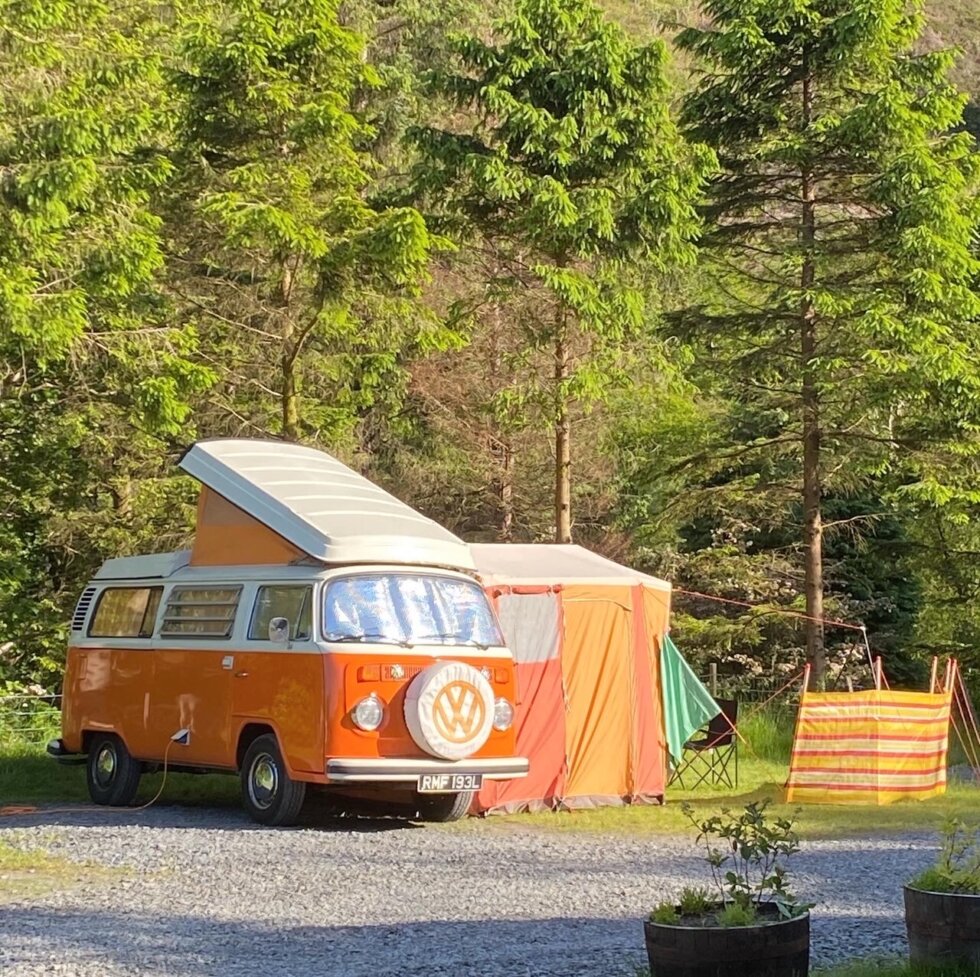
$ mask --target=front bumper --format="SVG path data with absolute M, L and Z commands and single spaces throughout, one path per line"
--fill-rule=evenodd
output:
M 395 783 L 414 784 L 422 774 L 482 774 L 485 779 L 496 781 L 520 779 L 529 773 L 529 760 L 525 758 L 481 758 L 456 761 L 444 761 L 433 759 L 335 758 L 327 760 L 326 769 L 328 783 Z
M 46 747 L 46 752 L 59 763 L 65 765 L 82 765 L 87 762 L 87 758 L 74 753 L 67 748 L 62 740 L 60 738 L 49 741 Z

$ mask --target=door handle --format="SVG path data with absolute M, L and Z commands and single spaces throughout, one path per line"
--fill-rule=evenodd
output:
M 249 673 L 247 670 L 239 670 L 234 673 L 234 678 L 243 678 L 248 677 Z

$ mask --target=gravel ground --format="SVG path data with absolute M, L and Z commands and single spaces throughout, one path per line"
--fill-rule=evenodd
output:
M 108 811 L 4 819 L 0 839 L 20 848 L 42 848 L 64 858 L 125 869 L 31 901 L 0 904 L 0 973 L 3 977 L 147 975 L 173 977 L 235 977 L 265 973 L 277 977 L 376 977 L 380 975 L 499 975 L 503 977 L 605 977 L 633 973 L 645 959 L 640 920 L 652 905 L 686 885 L 706 880 L 706 866 L 688 840 L 559 834 L 492 820 L 452 826 L 418 826 L 393 823 L 337 821 L 288 830 L 259 829 L 238 812 L 171 807 L 130 814 Z M 900 884 L 933 857 L 936 836 L 910 835 L 807 843 L 795 860 L 797 890 L 818 905 L 812 916 L 812 960 L 817 964 L 865 954 L 905 952 Z

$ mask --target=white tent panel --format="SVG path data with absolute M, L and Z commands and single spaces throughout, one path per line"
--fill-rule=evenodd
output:
M 502 594 L 497 600 L 497 614 L 506 640 L 516 662 L 520 664 L 531 664 L 555 659 L 559 656 L 560 640 L 559 618 L 560 614 L 558 594 L 553 593 L 535 594 Z

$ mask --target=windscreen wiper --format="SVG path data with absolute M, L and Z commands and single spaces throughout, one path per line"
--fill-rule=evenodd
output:
M 335 643 L 361 643 L 369 641 L 373 641 L 378 643 L 395 644 L 405 648 L 413 647 L 408 641 L 379 633 L 363 633 L 361 634 L 348 634 L 337 636 L 327 635 L 325 640 Z
M 457 632 L 435 632 L 413 636 L 414 640 L 416 644 L 420 643 L 429 638 L 438 638 L 443 640 L 452 639 L 461 645 L 473 646 L 486 651 L 490 645 L 479 642 L 476 638 L 466 637 L 462 634 Z

